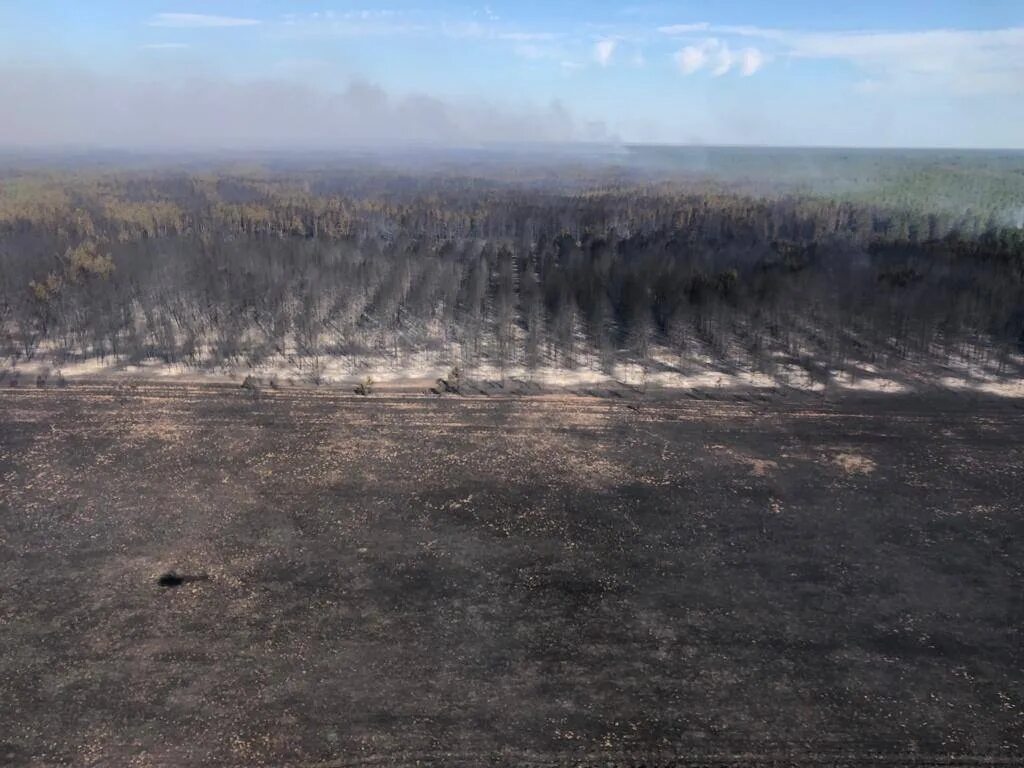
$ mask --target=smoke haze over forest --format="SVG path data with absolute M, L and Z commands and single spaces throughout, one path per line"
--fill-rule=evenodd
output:
M 185 149 L 256 148 L 327 149 L 368 146 L 591 142 L 724 145 L 1018 148 L 1024 143 L 1024 11 L 1019 3 L 905 2 L 884 10 L 872 3 L 829 9 L 801 0 L 765 6 L 742 0 L 707 9 L 666 5 L 627 6 L 603 0 L 527 6 L 501 1 L 476 7 L 398 2 L 384 8 L 302 2 L 126 3 L 107 0 L 78 4 L 44 1 L 4 3 L 0 11 L 0 96 L 6 106 L 0 125 L 0 145 Z
M 432 145 L 457 146 L 517 142 L 561 142 L 608 139 L 601 125 L 580 126 L 558 101 L 543 107 L 515 109 L 481 101 L 448 101 L 427 95 L 392 96 L 378 86 L 356 80 L 337 94 L 279 80 L 234 83 L 199 76 L 178 83 L 98 76 L 82 72 L 8 67 L 0 69 L 0 101 L 18 105 L 0 125 L 0 145 L 33 147 L 87 146 L 154 149 L 270 148 L 283 149 L 336 149 L 355 146 Z

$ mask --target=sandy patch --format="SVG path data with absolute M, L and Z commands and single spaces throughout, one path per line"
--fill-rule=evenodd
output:
M 860 454 L 848 453 L 839 453 L 832 458 L 832 462 L 841 468 L 845 473 L 850 475 L 859 474 L 865 475 L 870 474 L 876 469 L 876 463 L 872 460 Z
M 747 460 L 747 462 L 751 468 L 750 473 L 755 476 L 760 477 L 765 477 L 772 471 L 778 469 L 778 465 L 775 461 L 752 458 Z
M 720 445 L 714 445 L 710 448 L 720 455 L 724 456 L 732 461 L 746 466 L 750 475 L 757 477 L 766 477 L 778 469 L 778 462 L 771 460 L 758 458 L 742 454 Z
M 875 367 L 860 366 L 866 375 L 853 375 L 848 372 L 839 372 L 834 379 L 834 383 L 838 388 L 855 392 L 902 393 L 910 391 L 906 385 L 893 379 L 877 375 Z
M 649 389 L 687 391 L 773 390 L 784 387 L 815 393 L 903 393 L 936 388 L 1015 398 L 1024 397 L 1024 379 L 1019 374 L 1024 358 L 1010 355 L 1000 365 L 994 362 L 983 363 L 958 357 L 910 361 L 888 370 L 867 362 L 858 362 L 850 369 L 827 368 L 814 375 L 793 362 L 790 353 L 776 352 L 772 374 L 757 372 L 750 360 L 736 370 L 724 371 L 711 357 L 696 350 L 683 351 L 652 347 L 650 366 L 618 361 L 608 372 L 601 368 L 596 357 L 584 355 L 577 367 L 567 369 L 551 362 L 531 370 L 521 365 L 500 366 L 484 360 L 474 365 L 461 365 L 462 353 L 457 343 L 442 351 L 411 351 L 395 356 L 370 352 L 358 356 L 325 354 L 317 358 L 303 357 L 292 347 L 256 363 L 189 365 L 149 359 L 132 363 L 114 358 L 58 361 L 54 349 L 43 347 L 32 361 L 0 360 L 0 371 L 20 377 L 22 386 L 31 386 L 39 375 L 48 387 L 61 381 L 140 378 L 181 383 L 238 382 L 252 375 L 262 387 L 273 381 L 279 386 L 322 384 L 350 389 L 370 376 L 382 393 L 397 389 L 426 392 L 458 364 L 462 369 L 465 394 L 475 394 L 481 389 L 500 391 L 579 390 L 631 387 L 643 392 Z M 810 349 L 803 353 L 813 360 Z
M 1024 380 L 1019 379 L 997 380 L 990 379 L 984 380 L 971 380 L 964 378 L 946 376 L 939 380 L 940 387 L 949 389 L 978 392 L 1002 397 L 1019 398 L 1024 397 Z

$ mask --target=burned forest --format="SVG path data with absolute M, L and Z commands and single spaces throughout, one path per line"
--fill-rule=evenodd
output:
M 323 172 L 206 173 L 164 170 L 114 173 L 12 174 L 0 182 L 0 344 L 8 365 L 46 358 L 56 367 L 79 361 L 180 364 L 200 370 L 221 366 L 252 367 L 286 359 L 315 379 L 325 360 L 404 362 L 420 358 L 474 370 L 587 369 L 612 373 L 623 362 L 654 371 L 675 361 L 702 360 L 719 369 L 772 373 L 789 365 L 818 380 L 864 364 L 886 371 L 913 361 L 973 360 L 1009 373 L 1017 372 L 1024 349 L 1024 232 L 998 208 L 953 210 L 948 206 L 865 202 L 853 196 L 795 192 L 782 186 L 755 194 L 742 185 L 696 180 L 655 181 L 616 177 L 587 179 L 571 185 L 471 174 L 375 177 L 359 170 Z

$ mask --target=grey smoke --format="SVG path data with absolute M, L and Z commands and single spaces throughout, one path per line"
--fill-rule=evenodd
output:
M 355 80 L 334 93 L 285 81 L 231 82 L 202 76 L 179 82 L 137 80 L 50 69 L 0 66 L 0 104 L 7 105 L 0 127 L 0 145 L 34 147 L 84 145 L 129 148 L 332 148 L 421 144 L 445 146 L 468 146 L 492 143 L 598 141 L 606 138 L 601 124 L 579 123 L 557 101 L 545 107 L 511 109 L 480 102 L 458 102 L 425 95 L 392 96 L 377 85 Z

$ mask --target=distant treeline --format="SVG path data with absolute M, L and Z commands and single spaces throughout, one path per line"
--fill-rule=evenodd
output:
M 625 360 L 645 363 L 665 349 L 768 370 L 781 360 L 797 360 L 819 369 L 859 360 L 885 364 L 910 356 L 974 353 L 997 357 L 1024 351 L 1024 233 L 988 215 L 888 208 L 861 203 L 784 195 L 753 197 L 716 189 L 659 185 L 559 190 L 462 178 L 379 186 L 347 179 L 167 174 L 27 177 L 5 180 L 0 189 L 0 353 L 28 359 L 44 348 L 60 356 L 254 364 L 278 354 L 314 360 L 326 355 L 402 355 L 425 350 L 456 356 L 462 365 L 612 365 Z

